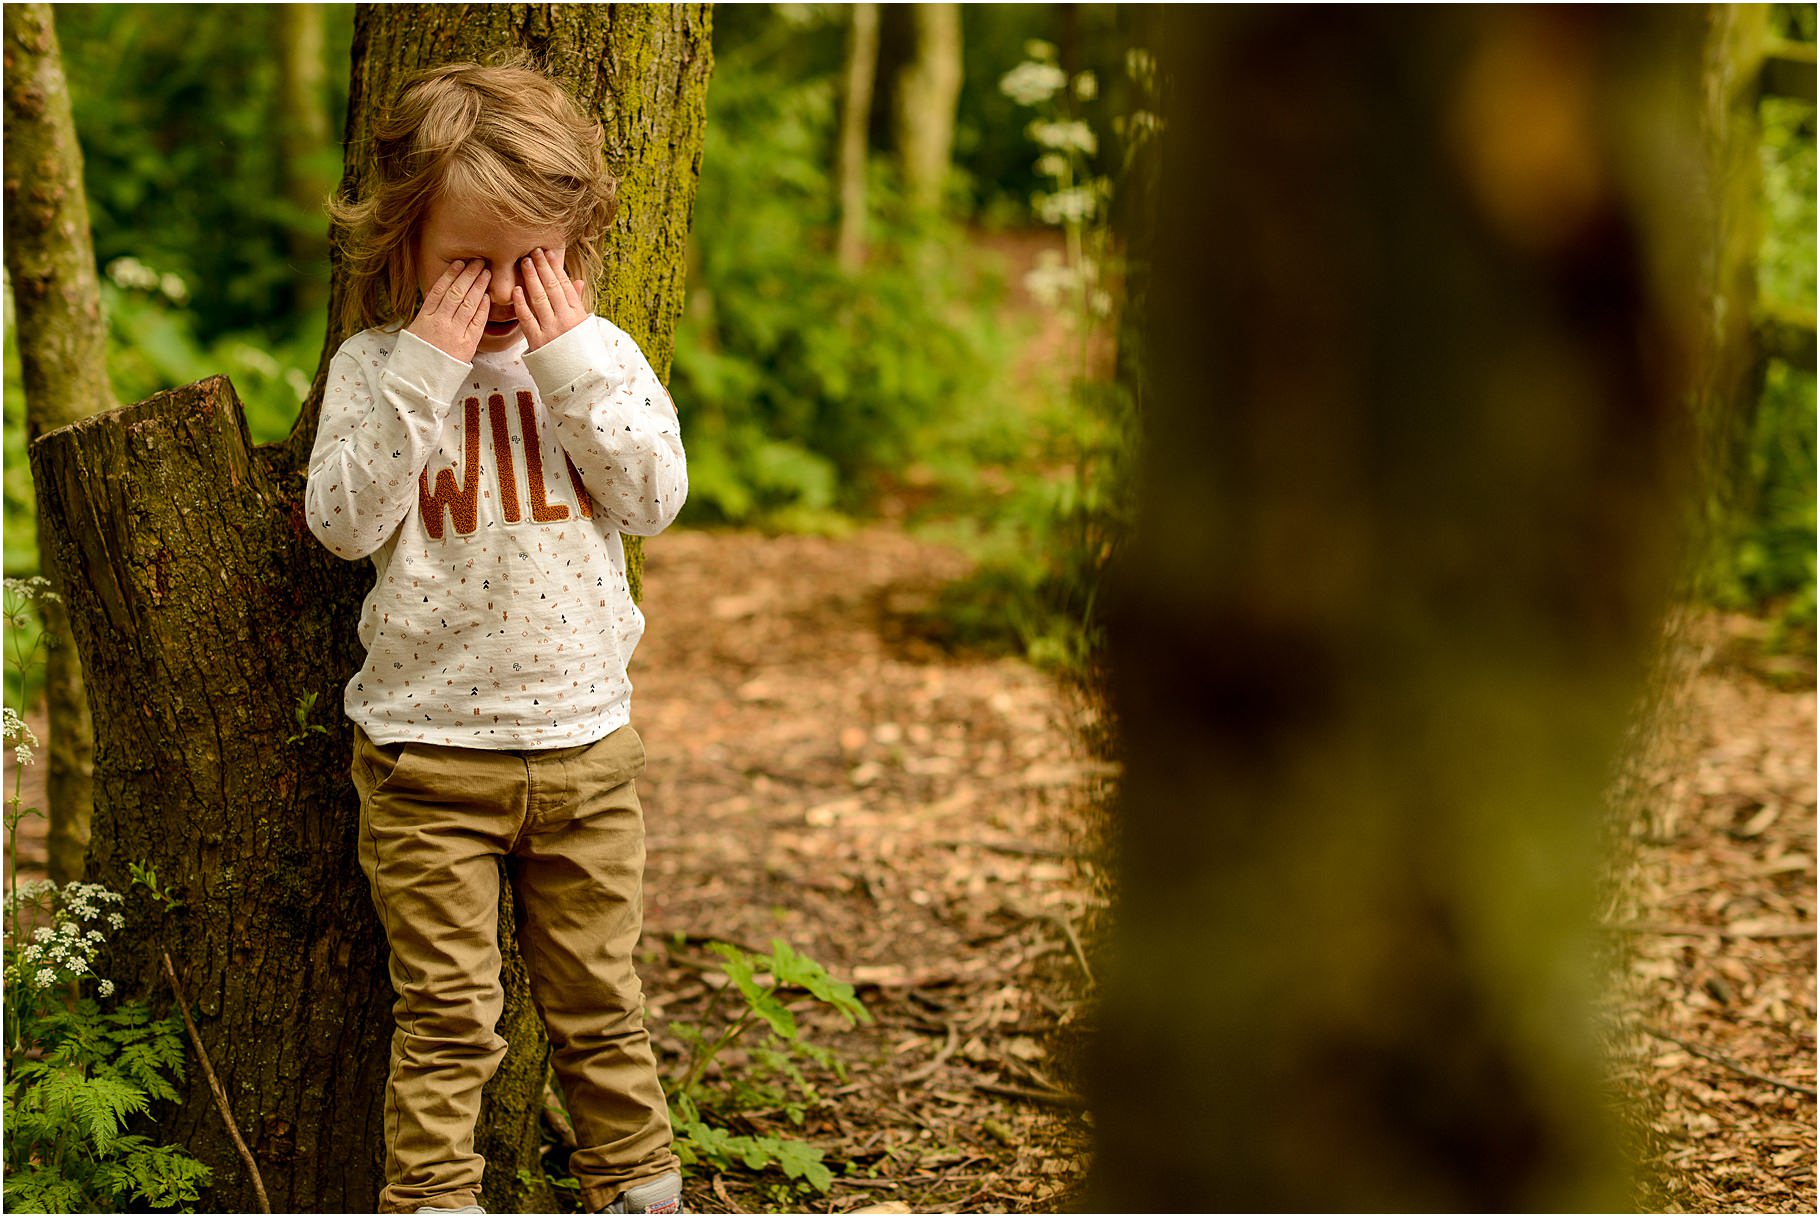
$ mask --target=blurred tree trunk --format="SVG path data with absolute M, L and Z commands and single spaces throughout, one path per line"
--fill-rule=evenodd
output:
M 1752 325 L 1757 308 L 1756 263 L 1762 236 L 1760 151 L 1762 136 L 1757 114 L 1761 91 L 1761 71 L 1769 34 L 1768 4 L 1717 4 L 1703 7 L 1706 23 L 1702 79 L 1702 145 L 1707 154 L 1715 204 L 1706 212 L 1709 246 L 1714 252 L 1705 312 L 1705 351 L 1697 393 L 1698 415 L 1703 433 L 1704 479 L 1713 504 L 1707 515 L 1713 527 L 1703 541 L 1710 546 L 1724 543 L 1724 522 L 1733 517 L 1762 387 L 1763 368 L 1756 356 Z
M 102 313 L 79 146 L 51 6 L 17 3 L 5 7 L 5 262 L 15 299 L 28 443 L 45 432 L 116 405 L 107 369 L 106 323 Z M 66 607 L 54 600 L 38 600 L 49 645 L 45 685 L 49 727 L 46 748 L 50 878 L 61 884 L 81 878 L 91 829 L 93 738 L 80 658 L 72 638 Z M 38 516 L 40 567 L 52 584 L 62 586 L 46 536 L 41 495 Z
M 1089 1089 L 1099 1132 L 1087 1208 L 1139 1211 L 1617 1211 L 1629 1207 L 1592 1023 L 1594 903 L 1604 787 L 1660 623 L 1684 512 L 1689 356 L 1698 339 L 1696 220 L 1688 193 L 1701 16 L 1696 9 L 1308 9 L 1168 9 L 1159 49 L 1170 78 L 1147 345 L 1151 374 L 1139 527 L 1118 576 L 1112 638 L 1114 701 L 1126 750 L 1113 956 Z
M 125 995 L 164 995 L 159 956 L 169 951 L 198 1015 L 201 1033 L 260 1167 L 275 1211 L 372 1211 L 382 1179 L 382 1104 L 392 1018 L 381 936 L 354 853 L 358 803 L 348 776 L 353 734 L 341 710 L 341 691 L 358 666 L 357 613 L 374 575 L 369 564 L 339 561 L 313 539 L 302 517 L 303 487 L 329 360 L 344 336 L 331 321 L 315 385 L 286 441 L 252 447 L 233 388 L 218 376 L 43 436 L 30 450 L 51 545 L 68 580 L 72 624 L 90 671 L 98 744 L 92 878 L 126 891 L 131 863 L 149 863 L 184 905 L 163 915 L 137 899 L 106 963 Z M 706 6 L 361 6 L 356 10 L 345 183 L 352 188 L 368 170 L 371 119 L 416 68 L 530 46 L 603 122 L 621 201 L 602 304 L 667 374 L 683 282 L 683 250 L 699 169 L 710 47 Z M 500 906 L 510 1052 L 487 1093 L 475 1144 L 489 1159 L 483 1202 L 490 1211 L 553 1211 L 540 1168 L 537 1125 L 547 1052 L 511 936 L 510 896 Z M 159 1137 L 185 1145 L 216 1172 L 204 1206 L 214 1211 L 252 1211 L 251 1184 L 220 1122 L 200 1070 L 191 1068 L 175 1109 L 159 1111 Z M 336 270 L 329 315 L 346 283 Z
M 319 158 L 332 146 L 326 100 L 325 20 L 322 5 L 312 3 L 280 4 L 269 11 L 275 24 L 279 75 L 279 130 L 284 191 L 297 213 L 315 217 L 307 227 L 290 227 L 290 256 L 295 275 L 295 312 L 302 314 L 322 307 L 326 298 L 326 279 L 318 277 L 328 258 L 329 249 L 322 209 L 323 196 L 334 186 L 315 169 Z
M 908 207 L 919 218 L 935 217 L 940 212 L 951 159 L 956 111 L 962 78 L 962 44 L 961 5 L 951 3 L 924 3 L 911 6 L 915 30 L 914 57 L 895 78 L 896 144 Z
M 851 21 L 842 76 L 843 86 L 836 168 L 839 197 L 839 225 L 836 244 L 837 263 L 845 270 L 857 273 L 865 259 L 867 206 L 866 195 L 868 156 L 867 120 L 873 95 L 878 49 L 878 4 L 858 3 L 850 6 Z

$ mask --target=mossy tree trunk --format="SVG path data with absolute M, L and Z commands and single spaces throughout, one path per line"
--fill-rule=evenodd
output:
M 51 5 L 6 5 L 4 20 L 5 72 L 5 260 L 15 299 L 28 442 L 45 432 L 116 404 L 107 370 L 106 339 L 83 178 L 83 168 Z M 48 643 L 46 698 L 49 733 L 46 762 L 50 878 L 61 884 L 81 877 L 91 827 L 93 739 L 81 665 L 63 604 L 39 600 Z M 57 580 L 39 506 L 39 565 L 54 584 Z
M 354 855 L 358 803 L 348 776 L 353 734 L 341 711 L 341 691 L 361 662 L 355 624 L 372 568 L 335 559 L 308 533 L 301 507 L 328 360 L 345 336 L 331 324 L 315 384 L 287 440 L 253 447 L 231 385 L 217 377 L 45 435 L 30 450 L 50 542 L 64 575 L 75 634 L 89 670 L 98 745 L 91 877 L 125 891 L 131 863 L 149 863 L 184 904 L 165 914 L 136 897 L 129 928 L 114 940 L 108 966 L 124 993 L 167 1000 L 159 959 L 168 950 L 185 983 L 207 1047 L 278 1211 L 372 1211 L 382 1179 L 382 1095 L 392 1021 L 382 938 Z M 357 9 L 345 164 L 348 184 L 364 174 L 372 114 L 416 68 L 526 45 L 603 120 L 622 199 L 600 303 L 666 373 L 682 294 L 684 244 L 698 173 L 710 55 L 705 6 L 396 6 Z M 552 1209 L 539 1167 L 537 1125 L 547 1052 L 510 936 L 510 898 L 501 905 L 510 1051 L 486 1097 L 476 1146 L 490 1158 L 483 1202 L 491 1212 Z M 158 1136 L 184 1145 L 215 1169 L 205 1208 L 251 1212 L 253 1192 L 197 1069 L 190 1069 L 180 1102 L 159 1114 Z M 345 286 L 338 269 L 331 286 L 330 317 Z M 313 695 L 306 728 L 298 710 Z
M 1604 791 L 1672 580 L 1686 478 L 1690 359 L 1700 329 L 1685 155 L 1697 137 L 1698 10 L 1460 9 L 1423 12 L 1168 9 L 1158 48 L 1170 78 L 1146 344 L 1150 376 L 1139 525 L 1119 572 L 1112 630 L 1113 692 L 1125 746 L 1113 955 L 1090 1089 L 1098 1135 L 1088 1208 L 1143 1211 L 1610 1211 L 1629 1207 L 1593 1031 L 1595 892 Z

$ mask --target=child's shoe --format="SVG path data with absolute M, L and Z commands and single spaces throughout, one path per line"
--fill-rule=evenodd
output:
M 608 1213 L 680 1213 L 681 1180 L 678 1172 L 669 1172 L 656 1179 L 629 1189 L 600 1211 Z
M 473 1205 L 451 1208 L 441 1208 L 426 1205 L 418 1207 L 415 1212 L 420 1214 L 437 1213 L 472 1214 L 484 1214 L 485 1210 L 481 1206 Z

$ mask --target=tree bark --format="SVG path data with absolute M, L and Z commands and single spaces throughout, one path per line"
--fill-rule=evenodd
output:
M 50 5 L 22 4 L 5 8 L 5 260 L 17 307 L 18 345 L 25 392 L 28 443 L 45 432 L 116 404 L 107 371 L 106 340 L 83 178 L 83 163 Z M 38 602 L 49 645 L 46 676 L 49 875 L 60 884 L 81 878 L 91 829 L 93 738 L 80 661 L 63 604 L 42 598 Z M 58 579 L 46 537 L 41 500 L 38 527 L 41 571 L 55 584 Z
M 871 106 L 878 51 L 878 4 L 869 3 L 853 4 L 843 72 L 843 87 L 836 169 L 839 198 L 839 225 L 836 244 L 837 263 L 848 272 L 857 272 L 865 261 L 866 246 L 868 142 L 867 119 Z
M 912 214 L 923 219 L 940 214 L 951 157 L 956 110 L 962 78 L 962 38 L 961 5 L 950 3 L 924 3 L 913 6 L 915 56 L 897 77 L 895 99 L 897 150 L 907 203 Z
M 1144 1211 L 1613 1211 L 1629 1208 L 1592 1024 L 1595 880 L 1604 791 L 1672 580 L 1685 497 L 1688 353 L 1698 336 L 1697 265 L 1682 153 L 1694 131 L 1700 17 L 1676 9 L 1303 10 L 1169 9 L 1159 49 L 1170 78 L 1146 350 L 1151 364 L 1140 522 L 1118 575 L 1112 637 L 1114 703 L 1126 745 L 1113 953 L 1089 1088 L 1099 1134 L 1086 1209 Z
M 149 863 L 184 904 L 168 914 L 136 900 L 128 928 L 110 943 L 109 973 L 126 995 L 165 995 L 155 960 L 168 949 L 194 1000 L 200 1031 L 262 1172 L 275 1211 L 372 1211 L 382 1179 L 382 1099 L 392 1021 L 380 930 L 354 856 L 358 805 L 349 777 L 353 733 L 341 710 L 341 692 L 358 666 L 357 612 L 373 577 L 369 564 L 341 562 L 313 540 L 302 515 L 303 486 L 329 359 L 345 336 L 331 323 L 315 385 L 286 441 L 252 447 L 233 388 L 219 376 L 46 435 L 30 449 L 51 543 L 64 571 L 76 637 L 96 681 L 90 691 L 97 729 L 97 811 L 91 877 L 125 891 L 131 863 Z M 602 305 L 666 373 L 682 294 L 684 245 L 699 167 L 710 56 L 705 6 L 398 5 L 357 9 L 345 181 L 366 173 L 371 117 L 414 69 L 521 45 L 536 50 L 606 125 L 608 162 L 622 177 Z M 511 900 L 500 905 L 510 1052 L 487 1093 L 475 1144 L 489 1159 L 483 1203 L 491 1212 L 554 1208 L 539 1166 L 537 1125 L 547 1054 L 511 935 Z M 191 1069 L 180 1102 L 160 1113 L 159 1136 L 185 1145 L 216 1172 L 204 1208 L 251 1212 L 252 1190 L 197 1071 Z M 331 284 L 330 318 L 345 284 L 338 270 Z M 307 730 L 296 719 L 310 694 L 315 700 Z

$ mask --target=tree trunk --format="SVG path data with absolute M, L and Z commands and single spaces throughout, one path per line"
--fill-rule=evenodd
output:
M 951 3 L 923 3 L 914 6 L 915 56 L 897 77 L 895 99 L 897 149 L 908 208 L 919 219 L 939 215 L 951 157 L 956 110 L 962 78 L 962 30 L 960 5 Z
M 285 194 L 296 212 L 313 217 L 310 226 L 289 228 L 289 252 L 297 277 L 294 283 L 294 312 L 304 313 L 324 306 L 326 282 L 316 277 L 330 252 L 321 202 L 334 183 L 320 176 L 317 159 L 330 145 L 329 118 L 325 87 L 325 24 L 323 6 L 312 3 L 274 5 L 267 14 L 276 26 L 275 48 L 279 71 L 279 108 L 280 166 Z
M 1151 365 L 1140 523 L 1118 576 L 1112 640 L 1114 702 L 1126 747 L 1113 955 L 1090 1085 L 1098 1135 L 1087 1209 L 1144 1211 L 1615 1211 L 1628 1207 L 1592 1024 L 1594 900 L 1603 794 L 1674 571 L 1697 276 L 1683 152 L 1693 131 L 1699 14 L 1630 9 L 1295 10 L 1169 9 L 1159 49 L 1170 77 L 1147 345 Z
M 107 371 L 106 340 L 83 178 L 83 164 L 50 5 L 22 4 L 5 8 L 5 259 L 17 307 L 18 345 L 25 392 L 28 443 L 45 432 L 116 404 Z M 43 598 L 38 602 L 49 644 L 46 678 L 49 875 L 60 884 L 82 877 L 91 826 L 93 738 L 80 661 L 64 605 Z M 39 554 L 43 575 L 58 582 L 39 502 Z
M 839 196 L 839 226 L 836 245 L 837 263 L 845 270 L 857 273 L 865 260 L 867 206 L 866 195 L 868 156 L 867 121 L 873 92 L 878 50 L 878 5 L 873 3 L 853 4 L 843 75 L 844 88 L 840 119 L 836 174 Z
M 1716 4 L 1701 7 L 1707 28 L 1702 65 L 1702 141 L 1715 198 L 1704 214 L 1711 227 L 1706 239 L 1713 252 L 1707 295 L 1704 340 L 1696 402 L 1703 438 L 1704 475 L 1711 501 L 1705 545 L 1712 548 L 1729 540 L 1722 524 L 1735 513 L 1765 371 L 1754 348 L 1753 323 L 1757 309 L 1756 262 L 1762 235 L 1760 96 L 1762 67 L 1769 36 L 1768 4 Z M 1717 568 L 1711 561 L 1698 564 L 1702 576 Z
M 252 447 L 231 385 L 216 377 L 44 436 L 30 450 L 52 547 L 65 571 L 73 626 L 90 671 L 98 743 L 96 833 L 89 860 L 92 878 L 125 891 L 131 862 L 149 863 L 185 903 L 164 915 L 136 898 L 128 928 L 111 943 L 110 974 L 127 995 L 165 995 L 158 959 L 168 949 L 195 1007 L 204 1041 L 260 1168 L 275 1211 L 372 1211 L 382 1179 L 382 1097 L 392 1020 L 379 926 L 354 855 L 358 805 L 349 777 L 353 731 L 341 711 L 341 692 L 360 662 L 355 622 L 373 570 L 331 556 L 307 531 L 301 502 L 329 358 L 345 336 L 331 323 L 315 385 L 286 441 Z M 682 294 L 684 244 L 699 166 L 710 52 L 704 6 L 395 6 L 357 9 L 345 173 L 351 183 L 366 172 L 372 114 L 415 68 L 527 45 L 602 118 L 622 200 L 602 305 L 666 373 Z M 510 898 L 501 905 L 510 1053 L 487 1092 L 476 1147 L 489 1158 L 483 1203 L 491 1212 L 554 1208 L 536 1153 L 546 1050 L 510 934 Z M 253 1192 L 197 1068 L 190 1068 L 179 1104 L 160 1114 L 159 1137 L 183 1144 L 215 1170 L 206 1209 L 251 1212 Z M 338 272 L 331 286 L 330 318 L 346 285 Z

